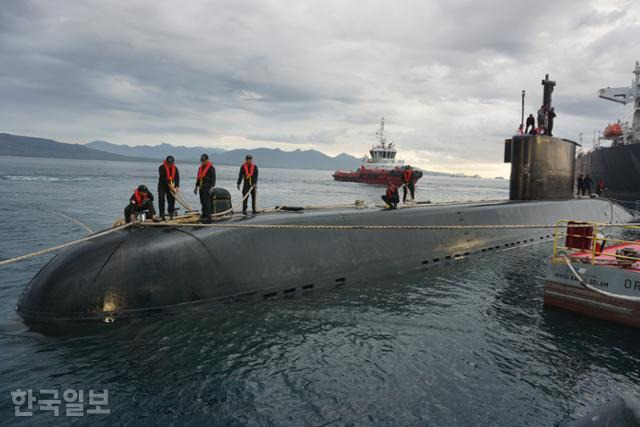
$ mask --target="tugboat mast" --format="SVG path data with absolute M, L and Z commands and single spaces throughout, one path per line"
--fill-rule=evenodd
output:
M 386 148 L 386 138 L 384 135 L 384 117 L 382 117 L 380 127 L 376 134 L 378 137 L 379 142 L 381 147 L 384 149 Z

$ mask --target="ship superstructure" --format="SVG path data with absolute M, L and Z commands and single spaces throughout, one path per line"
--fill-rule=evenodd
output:
M 615 123 L 609 124 L 604 130 L 602 135 L 594 139 L 594 146 L 592 150 L 578 157 L 576 161 L 576 174 L 589 175 L 593 182 L 598 183 L 604 190 L 600 192 L 603 196 L 620 200 L 634 202 L 640 199 L 640 62 L 636 61 L 635 67 L 633 71 L 634 77 L 630 86 L 620 87 L 609 87 L 598 90 L 600 98 L 625 105 L 622 118 Z M 611 141 L 610 145 L 602 145 L 602 140 Z

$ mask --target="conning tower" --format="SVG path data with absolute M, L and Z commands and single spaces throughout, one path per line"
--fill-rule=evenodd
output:
M 509 139 L 505 140 L 505 163 L 511 163 L 510 188 L 510 200 L 546 200 L 571 198 L 573 194 L 573 187 L 575 168 L 575 156 L 577 143 L 569 140 L 545 135 L 516 135 Z M 548 112 L 551 108 L 551 96 L 556 82 L 549 79 L 548 73 L 542 81 L 543 88 L 543 111 Z

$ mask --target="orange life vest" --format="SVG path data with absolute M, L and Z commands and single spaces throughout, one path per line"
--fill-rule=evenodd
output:
M 166 175 L 167 181 L 172 185 L 175 179 L 176 175 L 176 168 L 175 164 L 172 164 L 170 168 L 168 164 L 165 160 L 163 163 Z
M 140 207 L 143 205 L 144 201 L 148 199 L 148 197 L 144 197 L 142 193 L 137 189 L 134 192 L 134 199 L 136 203 L 136 205 Z
M 203 182 L 203 179 L 206 175 L 211 167 L 212 167 L 212 164 L 209 160 L 206 165 L 200 165 L 198 169 L 197 177 L 197 181 L 198 181 L 201 186 Z
M 255 164 L 253 163 L 251 163 L 251 169 L 249 172 L 248 164 L 245 162 L 243 165 L 244 175 L 245 173 L 245 178 L 248 179 L 252 177 L 254 173 L 255 169 Z
M 412 170 L 410 169 L 405 169 L 405 170 L 403 173 L 403 180 L 405 183 L 409 183 L 411 181 L 412 175 Z
M 389 201 L 392 201 L 393 197 L 394 194 L 396 190 L 396 186 L 393 184 L 392 184 L 387 187 L 386 194 L 388 198 Z

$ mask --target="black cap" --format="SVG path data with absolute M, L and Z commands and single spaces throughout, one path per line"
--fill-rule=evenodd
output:
M 171 155 L 170 155 L 166 157 L 166 161 L 169 163 L 173 163 L 174 161 L 174 157 Z
M 201 155 L 200 160 L 201 161 L 208 160 L 209 158 L 208 154 L 205 153 Z
M 251 159 L 253 158 L 251 154 L 247 154 L 245 158 L 246 160 Z
M 138 191 L 147 193 L 149 192 L 147 187 L 145 185 L 141 185 L 137 187 Z

